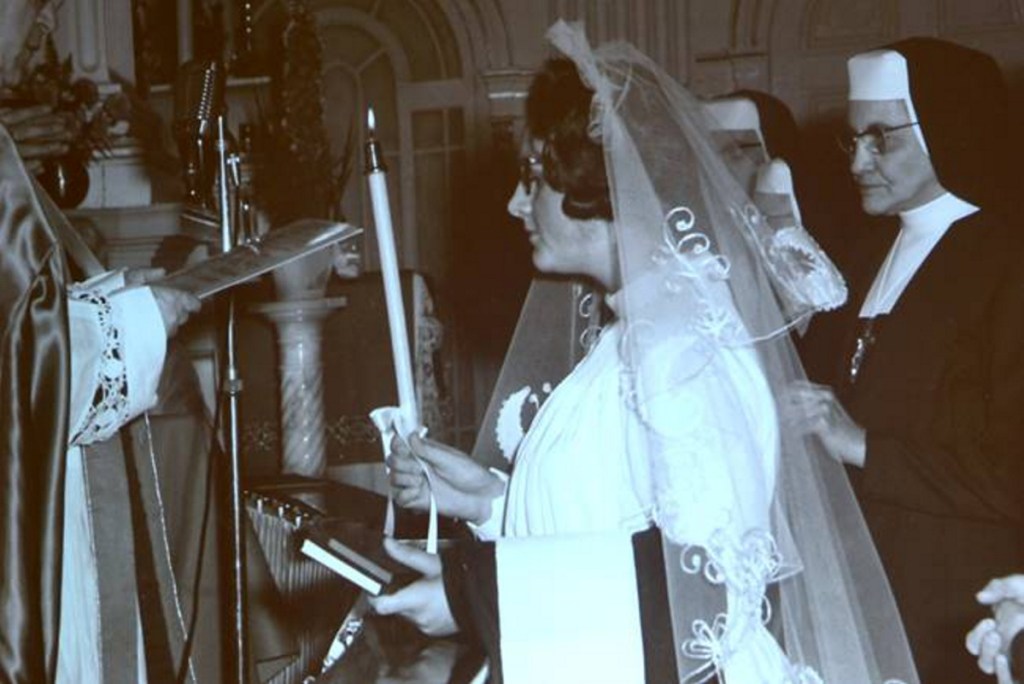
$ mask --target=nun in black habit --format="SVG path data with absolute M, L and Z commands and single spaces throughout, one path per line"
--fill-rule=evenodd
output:
M 1007 97 L 997 64 L 985 54 L 938 39 L 914 38 L 850 59 L 850 166 L 867 218 L 856 236 L 857 268 L 847 274 L 852 293 L 848 305 L 837 313 L 815 319 L 806 348 L 808 375 L 831 386 L 801 386 L 790 399 L 815 417 L 797 426 L 819 437 L 833 455 L 851 465 L 858 496 L 897 599 L 923 682 L 987 682 L 963 647 L 964 633 L 983 615 L 973 596 L 991 578 L 1024 568 L 1024 278 L 1021 267 L 1021 243 L 1011 208 L 1019 177 L 1011 163 Z

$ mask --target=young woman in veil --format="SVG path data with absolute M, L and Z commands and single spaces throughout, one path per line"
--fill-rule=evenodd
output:
M 549 62 L 534 81 L 527 105 L 529 136 L 524 178 L 508 206 L 527 225 L 538 269 L 584 276 L 602 285 L 614 315 L 584 359 L 552 392 L 535 388 L 536 417 L 516 446 L 511 478 L 499 477 L 450 448 L 415 437 L 392 445 L 392 482 L 399 504 L 424 508 L 428 494 L 426 469 L 440 510 L 472 523 L 478 541 L 459 545 L 440 559 L 389 543 L 391 553 L 426 574 L 419 582 L 373 602 L 379 612 L 406 615 L 427 633 L 471 632 L 481 639 L 489 655 L 492 681 L 783 683 L 918 682 L 898 614 L 841 466 L 819 455 L 815 444 L 781 431 L 777 399 L 803 374 L 787 331 L 842 290 L 827 259 L 807 240 L 773 231 L 734 180 L 709 138 L 702 108 L 692 96 L 630 45 L 618 43 L 591 50 L 580 29 L 558 22 L 548 36 L 566 58 Z M 517 343 L 530 336 L 530 310 L 526 310 L 505 364 L 517 364 Z

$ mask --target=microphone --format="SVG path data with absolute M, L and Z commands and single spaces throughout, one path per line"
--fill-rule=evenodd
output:
M 181 66 L 175 83 L 174 130 L 183 166 L 187 205 L 204 209 L 211 209 L 213 205 L 212 197 L 216 166 L 211 158 L 213 123 L 218 115 L 223 114 L 225 81 L 223 66 L 215 60 L 190 60 Z

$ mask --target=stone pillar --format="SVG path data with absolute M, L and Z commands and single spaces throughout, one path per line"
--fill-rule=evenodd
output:
M 254 306 L 253 310 L 265 316 L 275 324 L 278 340 L 280 380 L 280 401 L 282 436 L 282 472 L 320 478 L 326 471 L 326 440 L 323 392 L 323 371 L 321 349 L 323 324 L 329 314 L 345 305 L 345 298 L 326 298 L 320 299 L 273 302 Z
M 105 0 L 105 35 L 107 67 L 111 76 L 116 76 L 131 84 L 135 84 L 135 63 L 133 13 L 131 0 Z
M 107 54 L 108 48 L 106 35 L 107 19 L 106 7 L 108 2 L 127 5 L 130 20 L 130 0 L 76 0 L 72 2 L 63 2 L 60 6 L 58 17 L 58 24 L 55 35 L 61 55 L 71 55 L 74 77 L 85 77 L 102 86 L 111 82 Z M 130 29 L 128 35 L 128 54 L 131 55 Z

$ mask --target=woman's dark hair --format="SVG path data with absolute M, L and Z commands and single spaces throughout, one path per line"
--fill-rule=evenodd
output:
M 546 61 L 532 81 L 526 103 L 527 128 L 532 137 L 543 141 L 542 161 L 545 182 L 553 188 L 566 194 L 561 207 L 567 216 L 578 219 L 612 219 L 611 203 L 602 145 L 591 138 L 588 131 L 590 124 L 593 93 L 581 80 L 574 64 L 566 58 L 554 58 Z

